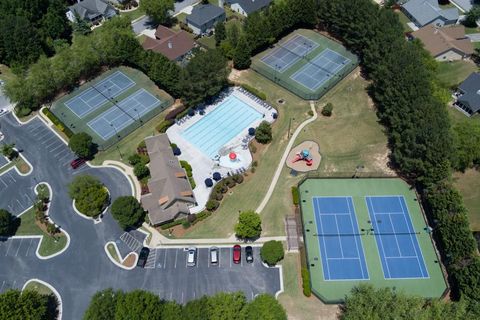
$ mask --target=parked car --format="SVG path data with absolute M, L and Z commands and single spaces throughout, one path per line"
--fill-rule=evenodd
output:
M 0 109 L 0 116 L 1 116 L 7 113 L 9 111 L 6 109 Z
M 81 166 L 86 162 L 85 159 L 81 158 L 76 158 L 78 159 L 72 160 L 70 164 L 73 169 L 76 169 Z
M 211 247 L 210 250 L 210 263 L 213 265 L 217 265 L 219 261 L 219 249 L 216 247 Z
M 241 246 L 237 244 L 233 246 L 233 261 L 235 264 L 239 264 L 241 260 Z
M 251 246 L 247 246 L 245 249 L 246 258 L 246 262 L 249 263 L 253 263 L 254 260 L 253 255 L 253 248 Z
M 192 267 L 196 265 L 197 251 L 198 250 L 194 247 L 190 247 L 188 250 L 187 259 L 187 266 Z
M 141 252 L 140 250 L 139 257 L 137 263 L 137 267 L 145 268 L 144 267 L 147 261 L 149 254 L 150 251 L 149 248 L 145 247 L 142 247 Z

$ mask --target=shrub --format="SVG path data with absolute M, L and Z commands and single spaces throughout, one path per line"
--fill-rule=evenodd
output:
M 293 204 L 297 206 L 298 204 L 299 206 L 300 199 L 298 187 L 294 186 L 292 186 L 291 191 L 292 192 L 292 196 Z
M 32 111 L 30 108 L 22 106 L 24 107 L 15 108 L 15 114 L 19 117 L 21 118 L 29 115 Z
M 251 173 L 255 173 L 256 169 L 257 168 L 253 167 L 251 169 Z
M 195 214 L 189 214 L 186 218 L 189 223 L 193 223 L 197 218 L 197 215 Z
M 161 133 L 165 133 L 169 127 L 173 125 L 174 123 L 174 121 L 172 120 L 164 120 L 158 124 L 155 128 L 157 132 Z
M 142 159 L 139 154 L 136 153 L 129 156 L 128 160 L 129 164 L 134 165 L 135 165 L 141 162 Z
M 279 241 L 272 240 L 263 244 L 263 245 L 260 252 L 261 259 L 270 266 L 272 266 L 276 264 L 276 263 L 284 258 L 284 249 L 282 243 Z
M 252 153 L 256 153 L 257 149 L 257 148 L 254 144 L 250 144 L 249 147 L 249 148 Z
M 239 219 L 237 224 L 235 226 L 235 232 L 237 237 L 245 239 L 250 239 L 254 238 L 259 237 L 262 229 L 261 226 L 261 219 L 259 214 L 255 212 L 250 210 L 250 211 L 241 212 L 239 215 Z
M 142 140 L 137 146 L 138 149 L 144 149 L 146 148 L 146 144 L 145 140 Z
M 196 224 L 196 223 L 204 220 L 209 217 L 212 213 L 208 211 L 202 211 L 196 215 L 196 219 L 192 222 L 192 224 Z
M 310 275 L 308 269 L 304 267 L 301 271 L 302 279 L 303 293 L 306 297 L 310 297 L 311 295 L 311 294 Z
M 192 224 L 188 221 L 184 221 L 182 222 L 182 226 L 184 229 L 188 229 L 191 225 Z
M 270 123 L 266 121 L 262 121 L 256 130 L 255 134 L 255 138 L 258 142 L 262 144 L 266 144 L 272 141 L 272 129 Z
M 237 175 L 232 176 L 233 180 L 238 184 L 241 184 L 244 180 L 244 179 L 243 175 L 239 174 L 235 174 Z
M 206 204 L 206 209 L 209 211 L 215 211 L 219 206 L 219 202 L 215 200 L 209 200 Z
M 217 192 L 213 194 L 213 196 L 214 200 L 221 201 L 223 198 L 223 194 L 221 192 Z
M 309 110 L 307 114 L 310 116 L 313 116 L 314 114 L 315 113 L 311 110 Z
M 256 160 L 252 162 L 252 166 L 255 167 L 259 166 L 258 165 L 258 160 L 257 162 Z
M 229 188 L 233 188 L 236 184 L 236 183 L 233 178 L 229 177 L 230 178 L 225 179 L 225 185 Z
M 138 179 L 142 179 L 149 176 L 150 172 L 148 167 L 144 166 L 146 165 L 140 162 L 141 163 L 137 163 L 134 167 L 134 173 L 137 177 Z
M 65 133 L 65 135 L 69 138 L 73 136 L 73 132 L 67 127 L 63 126 L 62 122 L 48 109 L 47 108 L 43 108 L 42 111 L 45 116 L 52 121 L 52 122 L 60 131 Z
M 188 162 L 184 160 L 180 160 L 180 164 L 183 169 L 185 169 L 186 172 L 188 177 L 191 177 L 192 175 L 192 168 L 190 164 Z
M 178 114 L 176 115 L 175 119 L 179 120 L 180 119 L 187 115 L 190 111 L 190 109 L 186 109 L 184 110 Z
M 255 88 L 254 88 L 247 84 L 241 84 L 241 87 L 259 98 L 263 100 L 267 100 L 267 98 L 266 94 L 262 92 Z
M 180 219 L 169 223 L 164 224 L 159 227 L 163 230 L 165 230 L 174 227 L 181 224 L 187 220 L 185 219 Z
M 333 108 L 333 104 L 331 103 L 327 103 L 323 108 L 321 112 L 323 116 L 325 116 L 330 117 L 332 114 Z

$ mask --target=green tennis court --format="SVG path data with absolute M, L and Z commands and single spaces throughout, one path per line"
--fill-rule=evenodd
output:
M 447 286 L 431 237 L 431 232 L 426 223 L 415 193 L 404 180 L 393 178 L 369 178 L 367 179 L 306 179 L 299 186 L 307 261 L 311 277 L 312 291 L 326 303 L 337 303 L 342 301 L 352 288 L 362 283 L 368 283 L 376 287 L 390 287 L 396 290 L 428 298 L 439 298 L 446 292 Z
M 105 150 L 122 139 L 168 107 L 173 103 L 173 98 L 154 84 L 148 77 L 138 70 L 126 67 L 119 67 L 107 71 L 100 76 L 82 85 L 69 94 L 61 98 L 54 103 L 51 110 L 63 123 L 65 127 L 69 127 L 74 133 L 85 132 L 92 136 L 94 142 L 98 145 L 100 150 Z
M 289 90 L 304 99 L 317 100 L 353 70 L 359 64 L 356 56 L 348 51 L 340 44 L 312 30 L 299 29 L 281 40 L 270 49 L 255 56 L 252 60 L 252 69 Z

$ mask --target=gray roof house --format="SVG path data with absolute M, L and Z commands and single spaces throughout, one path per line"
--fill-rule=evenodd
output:
M 189 182 L 185 171 L 180 165 L 178 159 L 174 156 L 167 134 L 162 134 L 146 138 L 145 140 L 150 162 L 149 166 L 151 177 L 148 183 L 149 193 L 142 196 L 141 201 L 142 206 L 148 213 L 150 224 L 155 226 L 167 223 L 173 221 L 181 216 L 189 215 L 190 211 L 189 208 L 195 206 L 196 202 Z
M 450 0 L 451 3 L 455 4 L 459 9 L 465 13 L 471 10 L 473 6 L 474 2 L 474 0 Z
M 467 115 L 470 116 L 480 111 L 480 73 L 472 73 L 467 79 L 460 84 L 456 93 L 454 94 L 457 98 L 455 105 L 458 108 Z
M 76 16 L 83 20 L 96 24 L 106 19 L 112 18 L 114 16 L 118 14 L 115 8 L 105 0 L 82 0 L 84 1 L 79 1 L 75 4 L 67 8 L 69 9 L 66 14 L 68 19 L 72 22 L 76 22 Z
M 246 16 L 260 10 L 262 10 L 266 8 L 271 4 L 272 0 L 227 0 L 226 3 L 229 4 L 232 10 Z
M 216 23 L 220 21 L 225 21 L 226 17 L 225 10 L 217 6 L 209 4 L 201 4 L 193 7 L 191 14 L 186 17 L 186 21 L 188 25 L 193 31 L 194 34 L 200 35 L 205 33 L 213 29 Z
M 419 27 L 423 27 L 424 26 L 432 23 L 440 27 L 446 25 L 454 24 L 458 21 L 459 17 L 459 13 L 457 8 L 441 9 L 438 4 L 438 0 L 410 0 L 402 5 L 402 10 L 412 22 Z

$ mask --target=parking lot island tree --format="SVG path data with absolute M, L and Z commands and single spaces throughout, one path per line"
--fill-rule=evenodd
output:
M 119 224 L 122 229 L 127 229 L 130 227 L 135 227 L 141 224 L 144 220 L 145 212 L 136 198 L 132 196 L 123 196 L 116 199 L 112 204 L 111 211 L 112 215 Z
M 284 258 L 284 250 L 283 245 L 280 241 L 272 240 L 271 241 L 265 242 L 262 247 L 260 251 L 260 255 L 263 261 L 269 265 L 270 266 L 272 266 Z
M 68 191 L 71 198 L 75 200 L 75 208 L 83 214 L 90 217 L 95 217 L 102 213 L 102 212 L 107 206 L 109 202 L 109 195 L 106 188 L 96 177 L 87 175 L 79 175 L 74 178 L 68 187 Z
M 3 209 L 0 209 L 0 236 L 3 237 L 7 237 L 12 235 L 15 234 L 15 231 L 18 225 L 18 224 L 16 220 L 18 219 L 8 211 Z
M 80 158 L 90 159 L 95 154 L 97 150 L 96 146 L 93 142 L 92 137 L 88 134 L 84 132 L 79 133 L 75 134 L 70 138 L 69 143 L 69 148 Z
M 116 307 L 119 297 L 123 295 L 123 291 L 115 291 L 111 288 L 95 293 L 90 302 L 89 306 L 84 315 L 83 320 L 100 320 L 115 319 L 115 315 Z
M 0 294 L 0 319 L 29 319 L 48 320 L 57 318 L 58 314 L 56 297 L 52 295 L 41 294 L 36 291 L 28 290 L 23 291 L 10 289 Z
M 282 320 L 287 320 L 287 316 L 285 310 L 282 306 L 273 296 L 266 294 L 259 294 L 251 302 L 247 304 L 243 310 L 243 312 L 245 319 L 259 319 Z
M 241 212 L 239 215 L 239 219 L 237 224 L 235 226 L 235 233 L 238 238 L 247 239 L 251 239 L 259 237 L 261 233 L 262 228 L 261 227 L 261 219 L 259 214 L 251 210 L 249 211 Z

